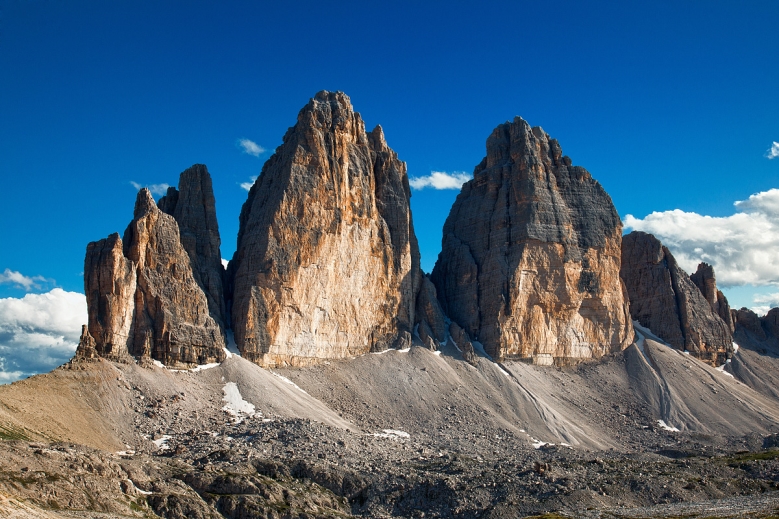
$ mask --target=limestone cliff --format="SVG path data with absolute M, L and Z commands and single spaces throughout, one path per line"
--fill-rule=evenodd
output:
M 235 340 L 244 357 L 265 366 L 308 364 L 323 359 L 356 355 L 393 346 L 399 340 L 407 339 L 414 324 L 414 304 L 420 281 L 419 254 L 411 217 L 406 166 L 387 145 L 380 126 L 366 134 L 364 122 L 343 93 L 319 92 L 299 113 L 297 123 L 284 135 L 283 143 L 265 164 L 241 212 L 237 250 L 228 267 L 228 282 L 232 293 L 231 312 Z
M 441 251 L 432 275 L 444 312 L 466 330 L 470 337 L 481 342 L 487 353 L 497 360 L 517 358 L 541 362 L 565 363 L 575 359 L 596 357 L 625 348 L 632 342 L 633 332 L 625 292 L 619 277 L 621 222 L 609 196 L 585 169 L 572 165 L 571 160 L 563 155 L 559 144 L 538 127 L 531 128 L 521 117 L 498 126 L 487 140 L 487 155 L 475 169 L 473 179 L 464 185 L 445 223 Z
M 224 328 L 225 322 L 225 301 L 223 287 L 224 268 L 221 261 L 220 238 L 211 178 L 205 165 L 196 164 L 181 173 L 178 188 L 170 187 L 166 195 L 159 200 L 158 207 L 164 212 L 174 217 L 179 227 L 180 241 L 189 256 L 194 279 L 203 289 L 208 300 L 209 311 L 216 322 Z
M 693 355 L 713 365 L 719 365 L 732 355 L 732 334 L 729 326 L 714 311 L 711 304 L 689 276 L 679 267 L 670 251 L 651 234 L 635 231 L 623 237 L 622 246 L 622 266 L 620 274 L 624 281 L 628 292 L 632 317 L 677 349 L 689 351 Z M 708 276 L 697 276 L 696 279 L 704 279 Z M 707 290 L 711 292 L 714 287 L 709 286 Z
M 224 358 L 224 340 L 219 326 L 210 315 L 206 295 L 194 279 L 189 256 L 181 243 L 178 225 L 173 217 L 159 210 L 147 188 L 138 192 L 133 219 L 121 239 L 117 234 L 88 245 L 84 273 L 89 317 L 88 332 L 81 337 L 93 338 L 95 344 L 89 344 L 100 356 L 118 360 L 129 356 L 153 358 L 171 366 L 197 364 L 220 361 Z
M 726 324 L 732 333 L 735 329 L 735 325 L 733 321 L 730 307 L 727 299 L 721 291 L 717 289 L 716 280 L 713 267 L 705 262 L 703 262 L 698 265 L 696 272 L 689 276 L 693 282 L 699 289 L 711 307 L 714 313 L 718 315 Z

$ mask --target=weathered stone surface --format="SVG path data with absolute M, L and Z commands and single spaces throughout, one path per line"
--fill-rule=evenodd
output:
M 620 274 L 628 291 L 632 318 L 636 320 L 677 349 L 689 351 L 693 355 L 714 365 L 722 364 L 732 353 L 732 334 L 729 327 L 713 310 L 709 302 L 688 275 L 679 267 L 670 251 L 651 234 L 635 231 L 623 237 L 622 248 L 622 266 Z
M 99 355 L 96 349 L 96 342 L 89 332 L 87 325 L 82 325 L 82 332 L 79 343 L 76 350 L 75 356 L 74 358 L 78 360 L 86 360 L 98 358 Z
M 767 339 L 767 336 L 763 328 L 760 317 L 754 312 L 747 308 L 743 307 L 736 312 L 736 330 L 745 330 L 751 334 L 753 338 L 757 339 L 759 341 L 763 341 Z
M 99 355 L 117 360 L 130 355 L 158 360 L 168 365 L 199 364 L 224 360 L 224 340 L 220 328 L 209 314 L 206 296 L 193 277 L 189 256 L 181 244 L 177 224 L 173 217 L 159 210 L 147 189 L 141 189 L 136 202 L 133 220 L 125 231 L 123 240 L 115 234 L 106 239 L 88 244 L 85 265 L 85 286 L 89 316 L 89 332 L 95 341 L 95 348 Z
M 224 328 L 225 323 L 225 300 L 223 286 L 224 268 L 221 261 L 220 247 L 221 243 L 216 213 L 211 177 L 205 165 L 195 164 L 180 174 L 178 190 L 172 187 L 168 189 L 167 194 L 159 200 L 158 207 L 164 212 L 174 217 L 179 227 L 180 241 L 190 258 L 194 278 L 205 292 L 211 316 Z
M 380 127 L 367 134 L 361 116 L 353 111 L 349 98 L 343 93 L 319 92 L 299 114 L 297 124 L 288 131 L 281 146 L 265 164 L 242 209 L 237 250 L 228 268 L 228 281 L 232 290 L 232 322 L 237 344 L 244 357 L 265 366 L 309 364 L 327 358 L 347 357 L 394 346 L 400 334 L 413 330 L 415 301 L 420 281 L 419 254 L 411 217 L 406 166 L 387 145 Z
M 417 322 L 421 327 L 423 323 L 428 327 L 430 335 L 439 343 L 445 342 L 447 337 L 447 326 L 445 316 L 438 300 L 435 286 L 427 276 L 423 276 L 416 302 L 416 309 L 415 313 Z M 424 339 L 420 333 L 420 338 Z
M 451 322 L 449 326 L 449 333 L 456 346 L 460 351 L 465 361 L 473 365 L 478 364 L 478 359 L 475 353 L 471 340 L 466 331 L 455 322 Z
M 700 290 L 711 307 L 714 313 L 718 315 L 726 324 L 732 333 L 736 329 L 731 314 L 731 310 L 727 299 L 721 291 L 717 289 L 716 280 L 713 267 L 705 262 L 698 264 L 697 271 L 689 276 L 693 282 Z
M 487 157 L 475 168 L 474 179 L 464 185 L 446 221 L 440 254 L 432 275 L 444 312 L 484 345 L 486 352 L 496 360 L 508 358 L 532 359 L 538 356 L 568 359 L 596 357 L 626 348 L 633 340 L 633 331 L 624 290 L 619 277 L 621 222 L 608 194 L 583 168 L 572 166 L 569 158 L 564 156 L 558 143 L 538 127 L 532 128 L 520 117 L 497 127 L 487 141 Z
M 433 337 L 433 333 L 431 329 L 425 320 L 422 320 L 418 325 L 417 329 L 417 333 L 419 337 L 423 344 L 425 344 L 428 338 L 434 341 L 436 340 Z
M 133 334 L 133 320 L 135 313 L 135 296 L 137 281 L 136 265 L 124 256 L 122 239 L 115 233 L 107 238 L 87 244 L 84 271 L 85 292 L 88 305 L 88 331 L 96 342 L 95 348 L 100 356 L 114 360 L 120 360 L 127 357 L 132 348 Z

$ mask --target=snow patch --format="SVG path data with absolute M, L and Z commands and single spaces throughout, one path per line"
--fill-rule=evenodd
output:
M 226 335 L 226 346 L 224 349 L 226 356 L 228 359 L 235 355 L 241 357 L 240 352 L 234 339 L 234 334 L 232 330 L 227 330 Z
M 287 378 L 279 374 L 272 371 L 270 372 L 276 377 L 280 379 L 285 383 L 292 386 L 305 394 L 309 394 L 307 392 L 295 384 L 294 382 Z
M 672 426 L 667 425 L 665 421 L 661 420 L 657 420 L 657 422 L 658 426 L 664 430 L 671 432 L 679 432 L 681 431 L 677 428 Z
M 732 343 L 733 348 L 733 352 L 735 355 L 738 351 L 740 346 L 735 342 Z
M 389 348 L 385 350 L 378 352 L 369 352 L 372 354 L 379 355 L 384 354 L 391 351 L 395 351 L 401 353 L 405 353 L 409 352 L 411 348 L 409 347 L 410 348 L 402 349 L 398 350 L 398 349 Z
M 223 400 L 226 403 L 222 410 L 233 416 L 236 423 L 242 422 L 245 417 L 251 418 L 257 415 L 261 416 L 261 413 L 255 411 L 255 406 L 243 399 L 236 382 L 227 382 L 223 388 L 224 395 Z
M 440 350 L 436 350 L 438 351 L 433 352 L 434 355 L 439 356 L 441 355 L 441 351 Z
M 726 371 L 725 371 L 724 367 L 725 368 L 727 364 L 724 364 L 714 369 L 716 369 L 719 372 L 732 378 L 735 378 L 732 374 Z M 730 361 L 730 359 L 727 360 Z
M 410 438 L 410 434 L 401 430 L 384 429 L 382 433 L 374 433 L 373 436 L 377 437 L 393 439 L 394 440 L 402 439 L 406 439 Z
M 167 441 L 173 437 L 169 435 L 162 435 L 161 437 L 153 441 L 157 448 L 161 450 L 165 450 L 169 449 L 169 446 L 167 445 Z
M 545 446 L 554 446 L 554 443 L 544 442 L 540 440 L 538 440 L 532 437 L 530 437 L 532 444 L 535 449 L 539 449 Z
M 155 359 L 152 361 L 155 366 L 163 369 L 167 369 L 166 366 L 160 361 Z
M 494 361 L 491 356 L 487 354 L 484 348 L 482 343 L 478 341 L 471 341 L 472 344 L 474 348 L 474 350 L 480 353 L 485 357 L 492 362 L 494 362 Z

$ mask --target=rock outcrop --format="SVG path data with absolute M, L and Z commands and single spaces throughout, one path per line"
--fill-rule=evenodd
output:
M 405 165 L 387 145 L 380 126 L 366 134 L 364 123 L 344 93 L 319 92 L 299 113 L 297 123 L 285 136 L 282 144 L 265 164 L 242 209 L 237 249 L 228 267 L 228 282 L 232 290 L 231 314 L 236 343 L 245 358 L 264 366 L 309 364 L 327 358 L 348 357 L 393 346 L 413 330 L 415 301 L 421 277 L 418 247 L 414 233 L 409 202 L 410 194 Z
M 224 340 L 220 327 L 209 314 L 208 302 L 205 294 L 194 278 L 189 255 L 182 245 L 176 220 L 158 208 L 148 190 L 143 188 L 138 194 L 133 218 L 122 239 L 116 234 L 88 245 L 84 273 L 89 318 L 88 335 L 94 338 L 94 348 L 100 356 L 116 360 L 131 356 L 155 359 L 172 366 L 198 364 L 220 361 L 224 358 Z
M 415 314 L 419 329 L 418 333 L 424 344 L 427 341 L 423 334 L 431 336 L 437 343 L 444 343 L 447 338 L 447 325 L 445 316 L 438 300 L 435 285 L 430 281 L 429 277 L 423 276 L 416 302 L 416 307 Z
M 478 360 L 473 345 L 469 336 L 461 327 L 454 322 L 451 322 L 449 328 L 449 332 L 452 340 L 461 353 L 465 361 L 473 365 L 478 365 Z
M 751 344 L 761 349 L 765 346 L 770 346 L 774 348 L 779 347 L 779 308 L 773 308 L 769 310 L 765 316 L 759 316 L 752 310 L 746 308 L 742 308 L 735 313 L 736 317 L 736 331 L 735 335 L 737 344 Z M 743 340 L 745 335 L 747 340 Z
M 173 187 L 168 188 L 167 194 L 159 200 L 158 207 L 164 212 L 174 217 L 178 224 L 181 244 L 189 255 L 194 279 L 203 289 L 207 297 L 210 314 L 220 326 L 225 327 L 225 300 L 223 286 L 224 268 L 221 261 L 220 238 L 211 178 L 205 165 L 195 164 L 180 174 L 178 190 Z
M 729 326 L 715 312 L 704 294 L 687 274 L 679 267 L 670 251 L 651 234 L 635 231 L 622 238 L 622 267 L 620 273 L 629 294 L 631 316 L 675 348 L 685 351 L 713 365 L 721 365 L 732 353 L 732 334 Z M 707 276 L 698 276 L 705 288 Z M 710 285 L 707 290 L 717 289 Z M 712 271 L 710 279 L 714 279 Z
M 691 274 L 690 278 L 699 289 L 711 307 L 714 313 L 718 315 L 726 324 L 732 333 L 735 329 L 731 309 L 727 300 L 723 293 L 717 289 L 716 280 L 713 267 L 705 262 L 699 264 L 695 273 Z
M 444 226 L 442 249 L 432 275 L 444 312 L 471 336 L 481 342 L 488 354 L 498 361 L 509 358 L 567 363 L 577 359 L 596 357 L 623 349 L 631 343 L 634 336 L 625 293 L 619 277 L 621 222 L 609 196 L 584 168 L 572 166 L 571 160 L 563 155 L 559 144 L 538 127 L 531 128 L 521 117 L 498 126 L 487 140 L 487 156 L 474 170 L 474 178 L 463 186 Z

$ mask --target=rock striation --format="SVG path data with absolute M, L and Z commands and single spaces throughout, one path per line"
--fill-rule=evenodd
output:
M 169 366 L 200 364 L 224 360 L 223 332 L 210 314 L 207 297 L 195 279 L 189 254 L 182 244 L 176 219 L 158 208 L 148 189 L 143 189 L 138 192 L 133 219 L 121 239 L 117 233 L 87 246 L 84 274 L 89 320 L 79 349 L 87 354 L 93 349 L 102 357 L 120 361 L 130 356 L 158 360 Z
M 709 276 L 707 267 L 700 268 L 694 277 L 702 285 L 697 285 L 678 265 L 670 251 L 652 235 L 638 231 L 633 231 L 622 239 L 622 265 L 620 273 L 629 294 L 631 316 L 675 348 L 685 351 L 713 365 L 722 365 L 732 354 L 732 333 L 730 327 L 715 311 L 709 298 L 713 295 L 716 303 L 716 287 L 712 270 Z
M 732 317 L 732 313 L 727 299 L 721 291 L 717 289 L 716 280 L 713 267 L 705 262 L 699 264 L 695 273 L 691 274 L 690 278 L 699 289 L 710 306 L 713 312 L 719 316 L 725 323 L 732 333 L 735 329 L 735 325 Z
M 180 174 L 178 190 L 173 187 L 168 188 L 167 194 L 159 200 L 158 207 L 164 212 L 174 217 L 178 224 L 181 244 L 189 256 L 194 278 L 206 294 L 210 314 L 219 325 L 224 328 L 226 323 L 225 300 L 223 286 L 224 268 L 222 264 L 220 248 L 221 244 L 211 178 L 205 165 L 195 164 Z
M 475 169 L 473 179 L 464 184 L 444 225 L 441 253 L 431 275 L 444 311 L 474 339 L 482 343 L 486 352 L 496 360 L 515 358 L 541 363 L 566 363 L 622 350 L 632 342 L 634 336 L 624 289 L 619 277 L 620 259 L 621 222 L 609 196 L 585 169 L 573 165 L 556 140 L 552 139 L 539 127 L 532 127 L 520 117 L 497 127 L 487 139 L 487 155 Z
M 228 268 L 232 325 L 237 345 L 244 357 L 263 366 L 304 365 L 324 359 L 357 355 L 406 343 L 415 324 L 415 301 L 421 279 L 418 248 L 412 224 L 406 166 L 388 146 L 380 126 L 367 134 L 364 123 L 344 93 L 319 92 L 299 113 L 296 125 L 289 129 L 273 156 L 266 162 L 242 209 L 237 248 Z

